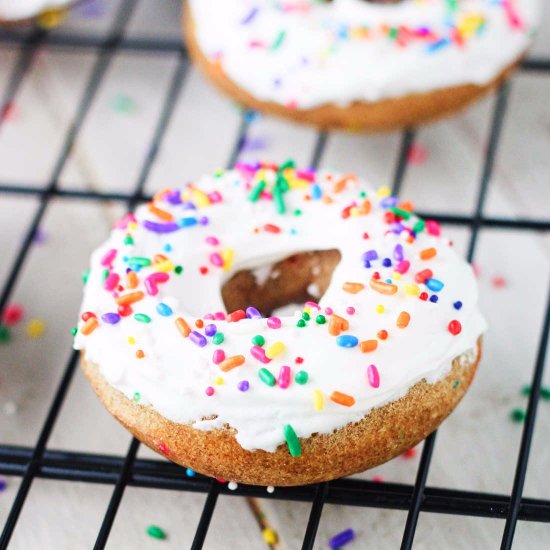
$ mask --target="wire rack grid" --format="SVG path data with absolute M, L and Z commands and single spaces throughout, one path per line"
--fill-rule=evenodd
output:
M 2 100 L 2 114 L 6 113 L 16 98 L 35 57 L 43 46 L 96 52 L 96 60 L 73 120 L 63 139 L 63 145 L 52 172 L 44 185 L 39 187 L 23 184 L 0 183 L 0 196 L 23 195 L 38 199 L 39 205 L 27 229 L 0 294 L 0 313 L 6 308 L 28 256 L 34 237 L 52 200 L 66 198 L 88 201 L 117 201 L 132 209 L 138 203 L 149 199 L 144 190 L 190 67 L 185 49 L 179 41 L 164 38 L 138 39 L 125 37 L 125 31 L 137 4 L 134 0 L 123 0 L 106 36 L 77 35 L 56 35 L 38 28 L 25 35 L 0 32 L 0 46 L 18 47 L 18 57 Z M 130 486 L 207 493 L 191 547 L 196 550 L 203 547 L 219 494 L 311 502 L 309 519 L 304 529 L 302 549 L 312 549 L 325 503 L 408 511 L 402 537 L 401 549 L 412 549 L 418 518 L 422 512 L 504 519 L 501 543 L 502 550 L 512 548 L 517 521 L 550 522 L 550 500 L 526 498 L 522 496 L 539 400 L 550 327 L 550 301 L 548 299 L 532 376 L 532 387 L 518 453 L 511 494 L 495 494 L 425 486 L 436 441 L 436 432 L 425 440 L 414 485 L 391 483 L 380 484 L 356 479 L 342 479 L 311 486 L 280 488 L 272 495 L 259 487 L 240 485 L 236 491 L 229 491 L 226 485 L 203 476 L 185 477 L 178 466 L 164 461 L 137 458 L 139 442 L 133 438 L 125 457 L 48 449 L 48 442 L 78 365 L 78 352 L 71 352 L 35 445 L 31 448 L 0 443 L 0 474 L 21 476 L 21 483 L 0 537 L 0 549 L 7 549 L 34 480 L 40 478 L 107 484 L 114 488 L 93 548 L 105 548 L 126 487 Z M 118 51 L 167 52 L 177 55 L 178 60 L 171 78 L 153 136 L 132 193 L 93 191 L 59 187 L 59 179 L 101 84 Z M 466 228 L 469 232 L 467 259 L 473 261 L 480 231 L 485 228 L 511 229 L 535 232 L 550 231 L 550 219 L 512 218 L 485 215 L 484 210 L 503 121 L 507 110 L 508 84 L 504 84 L 496 94 L 490 122 L 490 128 L 473 215 L 420 212 L 419 215 Z M 393 193 L 398 194 L 407 168 L 407 154 L 415 139 L 415 129 L 403 131 L 393 178 Z M 238 158 L 252 119 L 244 112 L 227 165 L 231 167 Z M 317 136 L 309 163 L 314 167 L 320 164 L 329 135 L 321 132 Z M 538 72 L 550 76 L 550 59 L 530 59 L 523 63 L 521 70 Z

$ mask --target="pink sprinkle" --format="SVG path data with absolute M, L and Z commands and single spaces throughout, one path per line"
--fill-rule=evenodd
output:
M 435 236 L 440 236 L 441 234 L 441 228 L 439 223 L 435 221 L 431 220 L 427 220 L 425 224 L 426 225 L 426 229 L 429 234 Z
M 108 251 L 107 251 L 103 257 L 100 262 L 102 266 L 108 266 L 112 263 L 115 258 L 117 254 L 117 250 L 116 249 L 112 249 Z
M 401 456 L 406 459 L 409 459 L 414 458 L 417 453 L 415 448 L 413 447 L 412 447 L 403 452 Z
M 423 146 L 419 144 L 415 144 L 413 143 L 410 147 L 407 153 L 407 159 L 409 163 L 415 165 L 420 165 L 427 161 L 428 155 L 428 150 Z
M 215 252 L 211 254 L 210 255 L 210 261 L 214 266 L 219 267 L 223 267 L 224 264 L 223 259 L 219 253 Z
M 272 316 L 267 319 L 267 324 L 269 328 L 274 329 L 278 329 L 282 326 L 281 319 L 278 317 Z
M 410 262 L 407 260 L 401 260 L 395 267 L 395 271 L 401 274 L 406 274 L 410 267 Z
M 224 312 L 216 312 L 214 315 L 215 319 L 218 320 L 225 320 L 226 316 Z
M 264 348 L 256 345 L 252 347 L 250 351 L 253 357 L 257 359 L 259 361 L 265 364 L 269 363 L 271 360 L 265 354 L 265 352 Z
M 109 291 L 113 291 L 117 286 L 120 278 L 118 274 L 111 272 L 107 277 L 104 282 L 104 288 Z
M 212 359 L 214 364 L 219 365 L 224 359 L 225 361 L 226 355 L 223 349 L 216 349 L 213 354 L 213 358 Z
M 373 388 L 378 388 L 380 384 L 380 378 L 378 370 L 375 365 L 372 364 L 368 366 L 367 371 L 367 375 L 369 383 Z
M 285 389 L 289 386 L 290 382 L 290 377 L 291 371 L 289 366 L 281 366 L 277 382 L 279 386 L 283 389 Z
M 211 203 L 217 203 L 222 202 L 223 198 L 219 191 L 214 191 L 210 193 L 209 192 L 208 197 Z
M 213 236 L 207 236 L 205 240 L 207 243 L 213 246 L 215 246 L 219 245 L 220 242 L 218 238 Z
M 355 309 L 354 307 L 350 306 L 346 308 L 346 312 L 350 315 L 354 315 L 356 310 Z
M 329 307 L 326 307 L 325 310 L 325 314 L 328 315 L 332 315 L 333 313 L 333 309 Z
M 23 307 L 17 304 L 12 304 L 7 306 L 2 317 L 2 321 L 5 325 L 10 326 L 16 325 L 20 321 L 22 320 L 24 313 Z
M 312 301 L 306 301 L 304 305 L 306 306 L 304 307 L 310 307 L 315 308 L 318 310 L 320 310 L 321 309 L 319 305 L 316 303 Z
M 384 482 L 384 478 L 381 476 L 373 476 L 372 481 L 376 483 L 382 483 Z
M 214 388 L 210 386 L 208 386 L 205 391 L 206 395 L 208 396 L 212 396 L 215 392 Z
M 163 442 L 160 442 L 158 446 L 158 451 L 165 455 L 166 455 L 170 454 L 170 450 L 167 445 Z
M 498 289 L 506 287 L 506 279 L 499 275 L 497 275 L 493 277 L 492 276 L 491 283 L 494 288 L 498 288 Z
M 215 318 L 213 314 L 212 313 L 208 313 L 203 316 L 203 319 L 208 320 L 214 320 Z

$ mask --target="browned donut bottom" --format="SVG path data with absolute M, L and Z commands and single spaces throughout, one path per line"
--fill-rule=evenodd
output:
M 208 59 L 201 49 L 197 41 L 194 24 L 189 7 L 185 3 L 182 23 L 186 45 L 193 62 L 209 80 L 223 92 L 245 107 L 262 112 L 329 130 L 368 131 L 372 132 L 389 131 L 421 125 L 450 115 L 466 107 L 500 85 L 516 68 L 523 58 L 523 54 L 485 85 L 465 84 L 401 97 L 385 99 L 374 102 L 356 101 L 347 106 L 328 104 L 306 109 L 292 109 L 275 102 L 259 100 L 228 77 L 219 64 Z

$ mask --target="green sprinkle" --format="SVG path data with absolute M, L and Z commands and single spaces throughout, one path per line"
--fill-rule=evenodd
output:
M 541 390 L 540 394 L 542 399 L 546 401 L 549 401 L 550 399 L 550 388 L 548 387 L 542 387 Z
M 303 215 L 302 214 L 302 210 L 300 209 L 295 209 L 294 211 L 294 215 L 297 216 Z
M 275 186 L 273 190 L 273 198 L 276 208 L 277 212 L 280 214 L 284 214 L 286 211 L 286 207 L 284 201 L 283 193 L 282 189 L 278 186 Z
M 300 443 L 298 437 L 296 433 L 290 424 L 288 424 L 283 427 L 284 432 L 284 436 L 289 449 L 290 455 L 294 457 L 297 457 L 301 455 L 301 448 Z
M 119 95 L 115 96 L 112 102 L 112 106 L 115 111 L 121 113 L 129 113 L 135 110 L 135 104 L 134 100 L 130 97 L 122 94 L 117 94 Z
M 316 320 L 315 318 L 316 323 L 321 325 L 326 323 L 326 318 L 324 315 L 320 314 L 318 316 L 317 314 Z
M 141 267 L 145 267 L 150 266 L 152 262 L 149 258 L 136 256 L 128 259 L 128 263 L 137 266 Z
M 141 394 L 139 392 L 135 392 L 132 399 L 135 402 L 139 402 L 141 399 Z
M 391 29 L 390 27 L 389 33 L 388 35 L 391 40 L 393 40 L 397 37 L 398 33 L 398 29 L 396 27 L 392 27 Z
M 302 319 L 299 319 L 297 323 L 296 322 L 296 326 L 302 328 L 306 326 L 306 322 Z
M 420 220 L 417 221 L 413 227 L 413 232 L 417 234 L 423 232 L 425 228 L 425 221 L 420 219 Z
M 260 378 L 263 382 L 269 386 L 274 386 L 276 382 L 276 380 L 274 376 L 269 370 L 265 368 L 261 368 L 258 373 Z
M 289 190 L 289 186 L 288 182 L 285 177 L 281 174 L 280 174 L 278 175 L 277 176 L 276 187 L 278 187 L 283 193 L 288 191 Z
M 264 180 L 260 180 L 254 187 L 251 191 L 248 197 L 250 201 L 255 202 L 258 200 L 261 194 L 265 188 L 266 187 L 266 183 Z
M 224 335 L 222 332 L 218 332 L 213 336 L 212 341 L 215 345 L 218 345 L 224 342 Z
M 183 272 L 183 267 L 181 265 L 177 265 L 176 267 L 175 265 L 174 271 L 177 275 L 181 275 Z
M 309 377 L 307 372 L 302 370 L 301 370 L 296 373 L 295 378 L 295 382 L 301 385 L 303 385 L 307 383 Z
M 4 325 L 0 325 L 0 344 L 7 343 L 10 341 L 10 331 L 8 327 Z
M 103 269 L 102 272 L 102 282 L 104 282 L 106 280 L 110 273 L 109 269 Z
M 255 335 L 252 339 L 252 343 L 255 345 L 259 346 L 263 346 L 265 343 L 265 338 L 261 335 Z
M 288 159 L 282 164 L 280 166 L 278 170 L 279 174 L 280 173 L 289 168 L 294 169 L 295 169 L 296 165 L 294 160 L 290 159 Z
M 309 321 L 311 318 L 309 313 L 307 312 L 303 312 L 302 315 L 302 319 L 306 321 Z
M 282 44 L 286 36 L 286 32 L 284 30 L 279 33 L 271 47 L 271 51 L 277 50 Z
M 361 191 L 359 194 L 360 199 L 361 198 L 365 198 L 367 197 L 367 193 L 365 191 Z
M 148 315 L 140 313 L 138 313 L 134 315 L 134 319 L 139 322 L 148 323 L 152 322 L 151 321 L 151 319 Z
M 456 389 L 460 384 L 460 380 L 456 380 L 453 385 L 453 388 Z
M 82 275 L 82 281 L 84 285 L 86 285 L 88 281 L 90 273 L 90 272 L 89 268 L 88 270 L 84 271 Z
M 134 245 L 134 241 L 132 237 L 129 235 L 127 235 L 124 239 L 124 244 L 127 245 Z
M 526 416 L 525 411 L 519 408 L 514 408 L 511 412 L 510 414 L 510 418 L 515 422 L 516 422 L 520 423 L 524 421 Z
M 521 390 L 522 395 L 527 396 L 529 396 L 531 392 L 531 386 L 529 385 L 524 385 Z
M 76 326 L 71 329 L 71 333 L 73 337 L 76 336 L 76 335 L 78 331 L 78 327 Z
M 410 218 L 411 214 L 411 213 L 405 210 L 395 207 L 391 207 L 389 210 L 393 212 L 395 215 L 400 217 L 404 219 L 404 220 L 408 220 Z
M 147 527 L 146 531 L 149 536 L 156 539 L 163 540 L 167 538 L 167 536 L 164 530 L 158 526 L 154 525 L 151 525 Z
M 449 11 L 454 12 L 457 10 L 458 6 L 458 1 L 456 0 L 446 0 L 447 7 Z

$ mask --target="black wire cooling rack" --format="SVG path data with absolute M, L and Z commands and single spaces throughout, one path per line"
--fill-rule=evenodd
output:
M 150 199 L 144 192 L 144 187 L 156 158 L 189 68 L 187 53 L 178 40 L 126 38 L 125 31 L 137 4 L 136 0 L 123 0 L 106 37 L 70 34 L 59 35 L 38 28 L 25 35 L 1 31 L 0 46 L 17 46 L 19 54 L 2 100 L 2 113 L 6 112 L 16 97 L 37 52 L 44 46 L 96 52 L 96 60 L 51 175 L 43 187 L 0 182 L 0 197 L 15 194 L 33 196 L 39 200 L 39 206 L 27 230 L 0 294 L 0 314 L 6 306 L 27 258 L 35 234 L 52 199 L 66 197 L 92 201 L 120 201 L 132 209 L 137 203 Z M 500 549 L 511 549 L 518 520 L 550 523 L 550 500 L 526 498 L 522 496 L 545 362 L 550 326 L 550 297 L 546 307 L 532 379 L 532 384 L 511 494 L 497 494 L 425 487 L 436 438 L 435 431 L 425 441 L 414 485 L 374 482 L 352 479 L 341 479 L 316 485 L 277 489 L 275 494 L 266 493 L 265 488 L 241 485 L 234 492 L 218 481 L 199 475 L 192 477 L 182 476 L 180 467 L 166 461 L 137 459 L 138 441 L 133 439 L 125 457 L 49 450 L 47 445 L 78 364 L 78 352 L 72 351 L 34 448 L 0 444 L 0 473 L 23 478 L 0 537 L 0 550 L 7 548 L 35 477 L 113 485 L 113 492 L 94 546 L 98 550 L 105 547 L 126 487 L 131 486 L 206 493 L 207 495 L 191 548 L 195 550 L 202 548 L 220 494 L 311 502 L 311 509 L 303 540 L 302 549 L 312 549 L 325 503 L 408 511 L 401 545 L 402 549 L 411 549 L 420 512 L 426 512 L 505 519 Z M 119 51 L 170 52 L 179 56 L 151 142 L 132 194 L 87 191 L 58 188 L 59 179 L 99 88 L 114 57 Z M 508 85 L 504 83 L 496 95 L 474 212 L 471 216 L 418 212 L 422 216 L 469 229 L 468 261 L 473 260 L 480 229 L 492 227 L 541 232 L 550 231 L 550 219 L 524 219 L 484 216 L 484 208 L 503 121 L 507 107 Z M 415 139 L 415 129 L 410 129 L 403 132 L 393 179 L 393 193 L 398 194 L 406 171 L 408 151 Z M 228 164 L 234 164 L 245 141 L 251 118 L 244 113 Z M 537 71 L 550 77 L 550 59 L 529 59 L 522 64 L 521 71 Z M 328 135 L 321 132 L 317 137 L 310 164 L 315 167 L 321 160 Z

